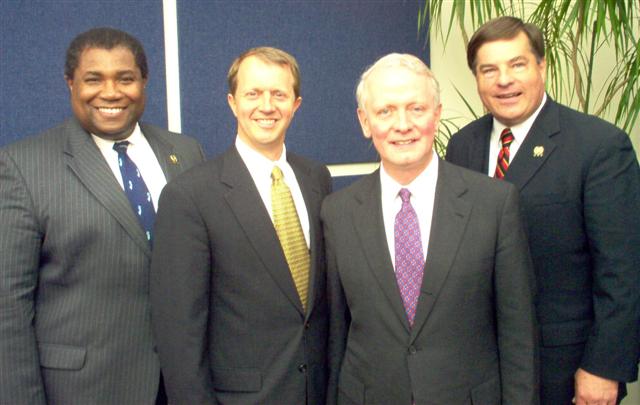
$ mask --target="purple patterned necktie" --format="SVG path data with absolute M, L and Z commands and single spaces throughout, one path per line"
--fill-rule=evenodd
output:
M 411 193 L 408 189 L 402 188 L 399 193 L 402 200 L 402 206 L 395 219 L 394 233 L 395 243 L 395 270 L 397 282 L 403 301 L 409 323 L 412 327 L 415 316 L 418 298 L 423 277 L 424 267 L 424 260 L 421 236 L 417 215 L 410 202 Z

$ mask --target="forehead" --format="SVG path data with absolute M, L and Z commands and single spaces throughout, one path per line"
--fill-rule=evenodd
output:
M 375 104 L 385 104 L 395 102 L 427 102 L 432 99 L 432 90 L 430 87 L 429 80 L 426 74 L 419 74 L 403 66 L 395 66 L 391 67 L 381 67 L 372 71 L 365 84 L 367 89 L 367 98 L 365 102 Z
M 529 39 L 524 32 L 521 32 L 514 37 L 509 39 L 503 39 L 486 42 L 479 47 L 477 53 L 477 64 L 487 63 L 491 63 L 503 60 L 509 60 L 519 56 L 530 57 L 534 57 L 533 51 L 532 51 Z
M 105 70 L 109 69 L 124 70 L 134 70 L 139 71 L 133 54 L 127 47 L 117 47 L 109 49 L 90 47 L 84 49 L 81 53 L 79 58 L 77 70 Z
M 287 86 L 293 87 L 294 78 L 290 68 L 286 65 L 282 65 L 265 61 L 256 56 L 250 56 L 242 61 L 238 69 L 237 79 L 238 83 L 238 87 L 269 87 L 276 86 L 280 87 Z

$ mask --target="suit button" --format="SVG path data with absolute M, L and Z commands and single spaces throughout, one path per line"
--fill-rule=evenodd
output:
M 302 373 L 305 373 L 307 368 L 306 364 L 300 364 L 298 367 L 298 371 Z
M 304 327 L 305 329 L 309 329 L 310 328 L 310 324 L 309 322 L 305 322 Z
M 415 354 L 416 354 L 417 350 L 414 346 L 410 346 L 408 349 L 408 353 L 412 355 Z

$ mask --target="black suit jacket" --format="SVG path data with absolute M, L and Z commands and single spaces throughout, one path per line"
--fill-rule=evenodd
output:
M 152 339 L 148 290 L 150 246 L 124 192 L 94 141 L 74 118 L 36 137 L 32 137 L 0 149 L 0 404 L 153 404 L 157 393 L 160 370 Z M 155 153 L 168 181 L 204 158 L 195 140 L 141 123 L 141 130 Z
M 534 323 L 532 266 L 519 213 L 518 195 L 514 187 L 444 162 L 440 161 L 429 246 L 414 325 L 409 327 L 387 245 L 382 214 L 379 171 L 326 198 L 322 210 L 327 250 L 330 327 L 329 356 L 330 374 L 327 403 L 343 405 L 410 405 L 413 401 L 416 405 L 537 404 L 536 340 Z
M 159 205 L 153 256 L 151 286 L 153 324 L 158 340 L 160 358 L 170 402 L 174 404 L 276 405 L 295 404 L 324 405 L 326 365 L 327 308 L 325 298 L 325 264 L 322 232 L 319 220 L 320 203 L 331 187 L 330 175 L 325 167 L 288 152 L 287 159 L 294 171 L 302 191 L 309 217 L 311 241 L 311 269 L 308 308 L 304 311 L 271 220 L 249 173 L 236 149 L 232 147 L 226 153 L 186 173 L 164 189 Z
M 579 364 L 581 368 L 600 376 L 619 381 L 636 380 L 640 335 L 640 172 L 637 160 L 628 136 L 620 130 L 600 119 L 574 111 L 555 102 L 549 98 L 509 167 L 505 179 L 517 186 L 520 192 L 538 284 L 537 314 L 541 330 L 541 343 L 543 347 L 583 344 L 584 348 Z M 489 138 L 492 126 L 492 116 L 488 115 L 465 127 L 450 140 L 446 160 L 485 173 L 488 169 Z

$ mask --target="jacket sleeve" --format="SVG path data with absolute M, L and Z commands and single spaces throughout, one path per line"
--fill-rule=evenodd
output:
M 45 395 L 40 369 L 36 338 L 33 323 L 35 315 L 34 296 L 37 289 L 40 252 L 43 236 L 39 226 L 28 190 L 18 168 L 8 153 L 0 150 L 0 385 L 0 404 L 45 404 Z
M 528 404 L 533 405 L 539 403 L 538 382 L 538 343 L 534 303 L 535 284 L 533 266 L 523 225 L 521 219 L 518 194 L 514 186 L 509 185 L 509 191 L 503 205 L 499 226 L 499 234 L 496 248 L 494 282 L 495 286 L 496 314 L 502 394 L 502 404 Z
M 187 191 L 173 181 L 167 185 L 161 194 L 154 232 L 155 236 L 150 275 L 150 293 L 153 331 L 157 346 L 169 402 L 175 405 L 188 404 L 216 404 L 208 350 L 210 275 L 213 260 L 211 256 L 206 228 L 195 204 Z
M 619 130 L 613 137 L 603 137 L 603 141 L 588 168 L 585 179 L 583 193 L 584 221 L 593 265 L 593 304 L 595 321 L 587 341 L 581 367 L 591 373 L 610 379 L 623 382 L 637 379 L 640 338 L 640 173 L 637 159 L 628 136 Z

